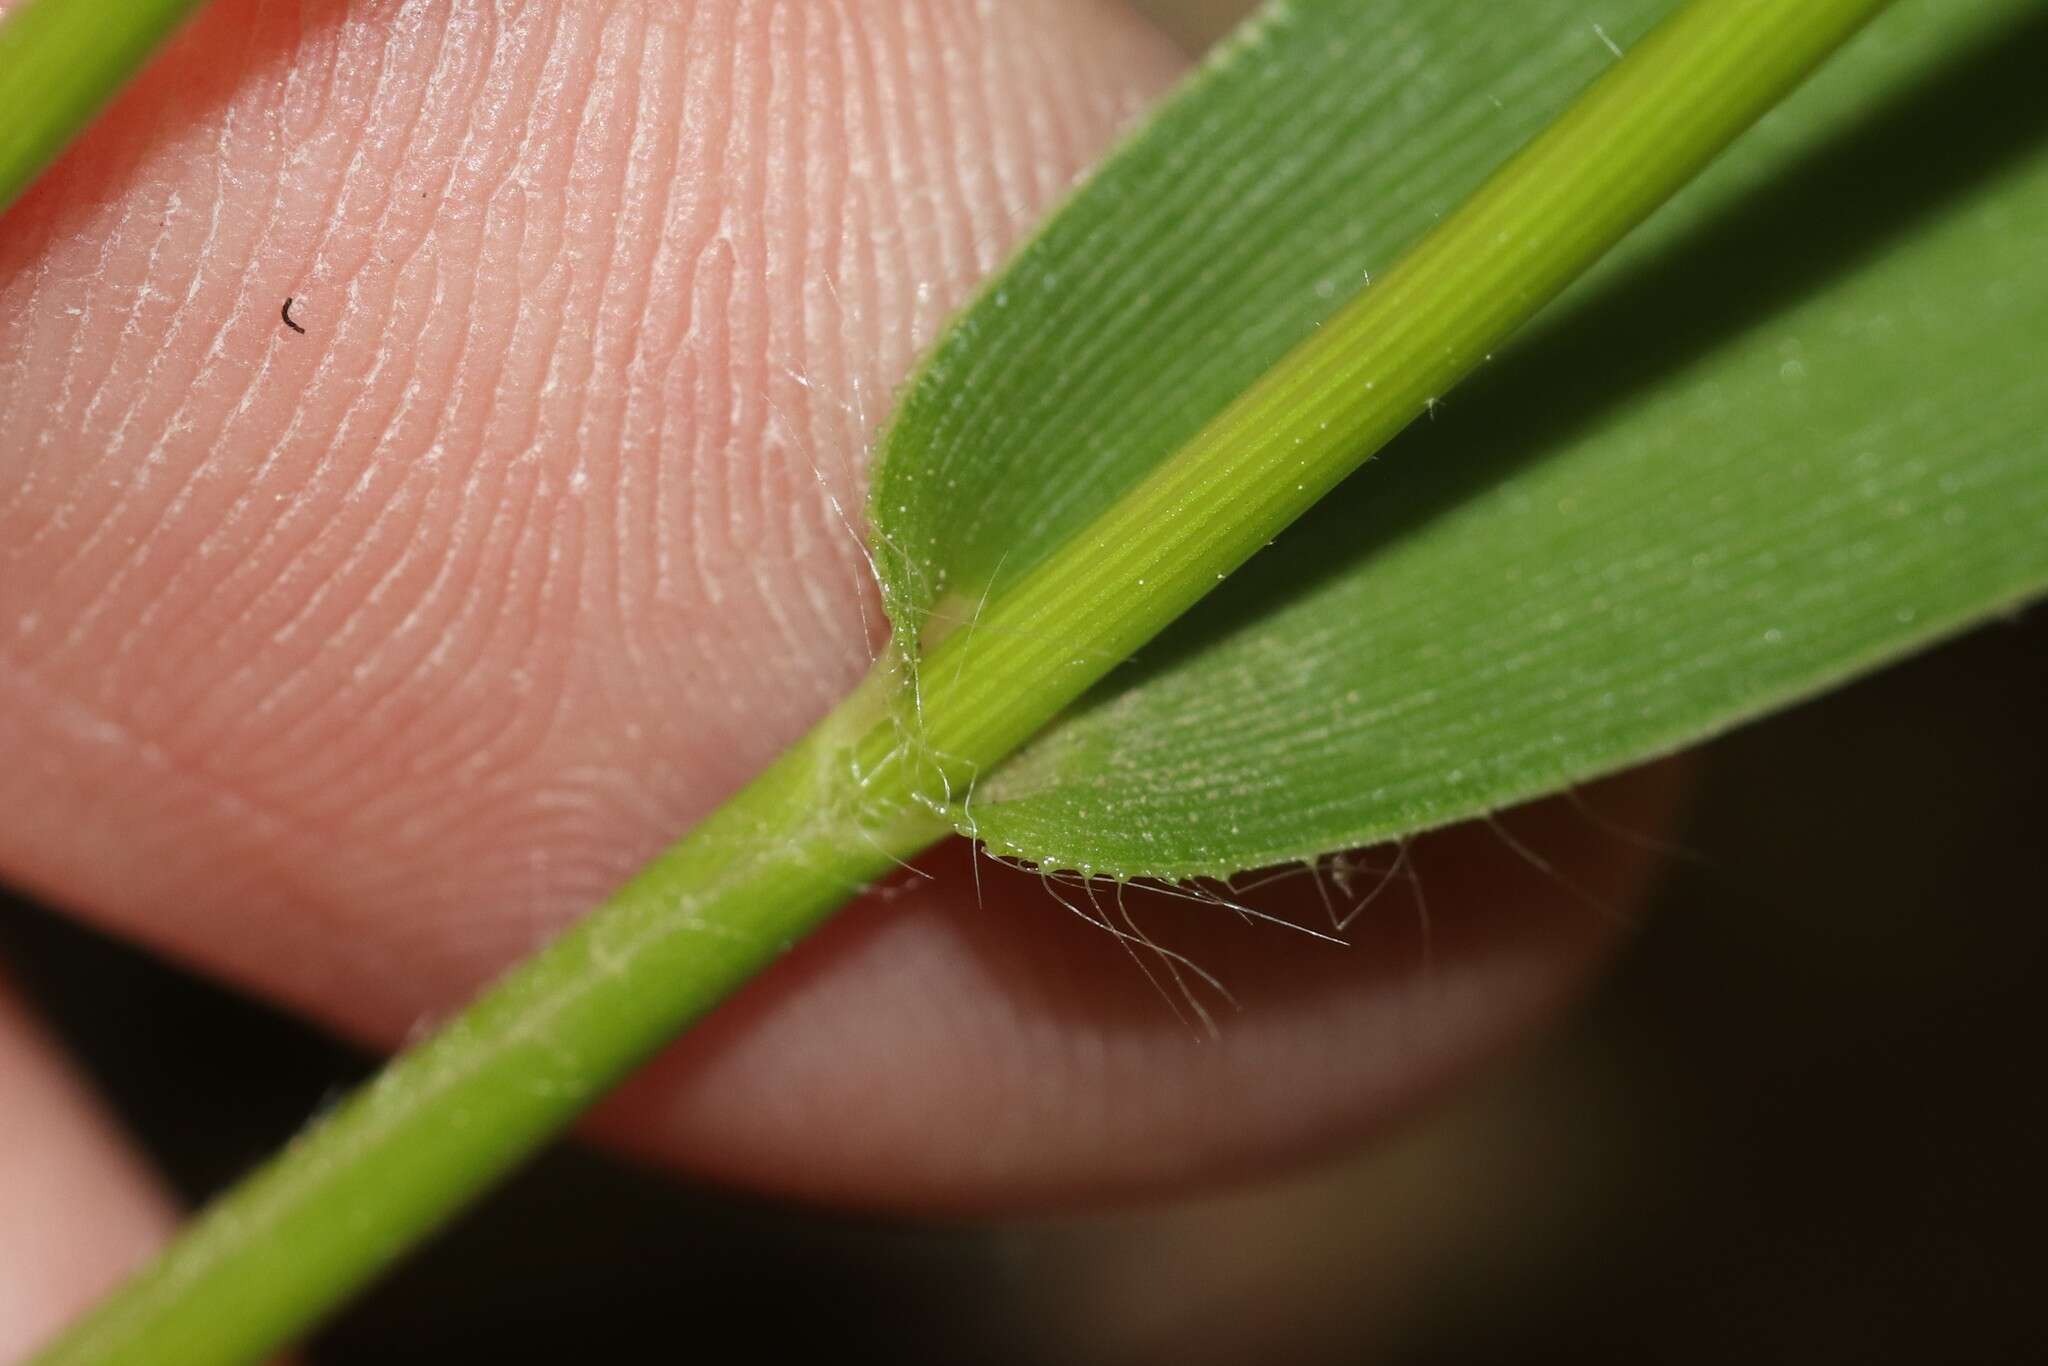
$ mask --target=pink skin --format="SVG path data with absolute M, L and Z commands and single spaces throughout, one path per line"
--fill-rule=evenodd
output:
M 99 1110 L 0 983 L 0 1361 L 14 1361 L 124 1273 L 141 1263 L 172 1226 L 172 1208 Z
M 873 596 L 840 509 L 858 510 L 864 445 L 917 351 L 1020 234 L 1177 73 L 1177 56 L 1111 4 L 950 0 L 222 1 L 0 226 L 0 848 L 0 875 L 101 924 L 377 1043 L 395 1046 L 559 928 L 732 791 L 854 684 L 872 651 Z M 1140 911 L 1145 927 L 1220 978 L 1239 1000 L 1213 1043 L 1178 1020 L 1112 938 L 1067 914 L 1030 879 L 984 866 L 985 908 L 958 848 L 933 855 L 934 880 L 858 904 L 635 1080 L 596 1123 L 636 1151 L 722 1179 L 814 1199 L 897 1208 L 983 1210 L 1109 1199 L 1241 1175 L 1349 1143 L 1517 1034 L 1576 985 L 1612 938 L 1612 921 L 1578 899 L 1625 906 L 1647 859 L 1570 807 L 1515 818 L 1561 877 L 1534 870 L 1483 827 L 1420 845 L 1434 965 L 1422 973 L 1412 901 L 1391 893 L 1342 950 L 1178 901 Z M 1671 784 L 1653 773 L 1598 799 L 1632 825 L 1655 824 Z M 1278 903 L 1307 918 L 1324 914 L 1306 878 Z

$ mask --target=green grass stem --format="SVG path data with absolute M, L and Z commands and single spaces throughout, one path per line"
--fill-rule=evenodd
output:
M 163 1257 L 38 1358 L 46 1366 L 200 1366 L 257 1359 L 293 1339 L 547 1140 L 677 1032 L 748 981 L 858 889 L 952 828 L 951 800 L 1252 554 L 1472 369 L 1880 9 L 1884 0 L 1693 0 L 1644 41 L 1378 283 L 1312 337 L 1170 461 L 918 663 L 914 680 L 895 659 L 801 743 L 589 917 L 526 963 L 199 1217 Z M 119 62 L 97 56 L 90 80 L 50 81 L 69 103 L 43 134 L 10 136 L 9 171 L 49 154 L 148 45 L 124 41 Z M 95 35 L 60 25 L 61 15 L 97 8 L 44 1 L 42 51 L 81 62 Z M 0 59 L 0 101 L 29 97 L 18 65 Z M 152 41 L 190 5 L 151 3 Z
M 0 22 L 0 212 L 4 212 L 134 76 L 165 42 L 206 0 L 27 0 Z

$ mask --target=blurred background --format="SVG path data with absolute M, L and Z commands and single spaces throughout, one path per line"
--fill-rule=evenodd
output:
M 311 1352 L 316 1363 L 637 1359 L 733 1339 L 766 1356 L 817 1352 L 838 1361 L 1159 1362 L 1843 1362 L 2048 1360 L 2040 1307 L 2048 1225 L 2042 1017 L 2048 966 L 2048 611 L 2035 611 L 1712 745 L 1697 759 L 1698 790 L 1639 931 L 1599 992 L 1564 1024 L 1401 1133 L 1333 1166 L 1195 1202 L 1050 1222 L 947 1226 L 852 1220 L 688 1188 L 574 1148 L 553 1153 L 329 1329 Z M 371 1061 L 298 1024 L 0 893 L 0 951 L 185 1196 L 196 1201 L 231 1181 L 368 1070 Z M 1153 0 L 1163 22 L 1196 48 L 1245 7 L 1234 0 Z

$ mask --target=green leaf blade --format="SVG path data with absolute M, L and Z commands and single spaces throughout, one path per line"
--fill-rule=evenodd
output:
M 1919 5 L 1902 8 L 1670 210 L 1491 376 L 1405 437 L 1293 534 L 976 790 L 971 828 L 997 852 L 1051 866 L 1164 878 L 1212 876 L 1303 858 L 1480 814 L 1682 746 L 2022 602 L 2048 585 L 2048 393 L 2048 126 L 2027 99 L 2024 72 L 2048 57 L 2048 26 L 2029 4 Z M 1873 117 L 1873 91 L 1912 91 Z M 1976 51 L 1946 59 L 1974 31 Z
M 1672 8 L 1671 0 L 1567 0 L 1419 5 L 1407 0 L 1309 0 L 1272 7 L 1227 44 L 1016 258 L 947 335 L 901 397 L 875 468 L 871 510 L 885 595 L 900 630 L 958 625 L 984 596 L 1022 575 L 1173 452 L 1451 210 L 1615 58 L 1608 42 L 1631 43 Z

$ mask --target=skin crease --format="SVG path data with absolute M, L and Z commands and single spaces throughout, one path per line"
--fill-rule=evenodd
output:
M 222 0 L 0 225 L 0 745 L 0 875 L 105 927 L 381 1045 L 398 1046 L 586 908 L 731 792 L 854 685 L 876 643 L 874 598 L 841 509 L 859 509 L 863 451 L 918 350 L 1032 221 L 1174 77 L 1181 59 L 1132 16 L 1108 4 L 950 0 L 498 0 Z M 1132 896 L 1143 929 L 1221 980 L 1238 1006 L 1196 987 L 1219 1030 L 1193 1028 L 1107 933 L 1082 923 L 1029 878 L 948 848 L 844 914 L 633 1080 L 593 1121 L 608 1140 L 699 1175 L 810 1199 L 899 1210 L 996 1211 L 1113 1200 L 1236 1178 L 1348 1145 L 1529 1028 L 1598 962 L 1651 858 L 1577 805 L 1559 803 L 1506 818 L 1540 869 L 1484 825 L 1415 844 L 1428 921 L 1403 881 L 1335 947 L 1183 901 Z M 1657 827 L 1675 786 L 1663 768 L 1624 779 L 1588 799 L 1618 825 Z M 1260 904 L 1315 924 L 1325 910 L 1304 877 Z M 0 1073 L 0 1109 L 42 1101 L 50 1082 Z M 140 1186 L 109 1229 L 161 1226 Z

